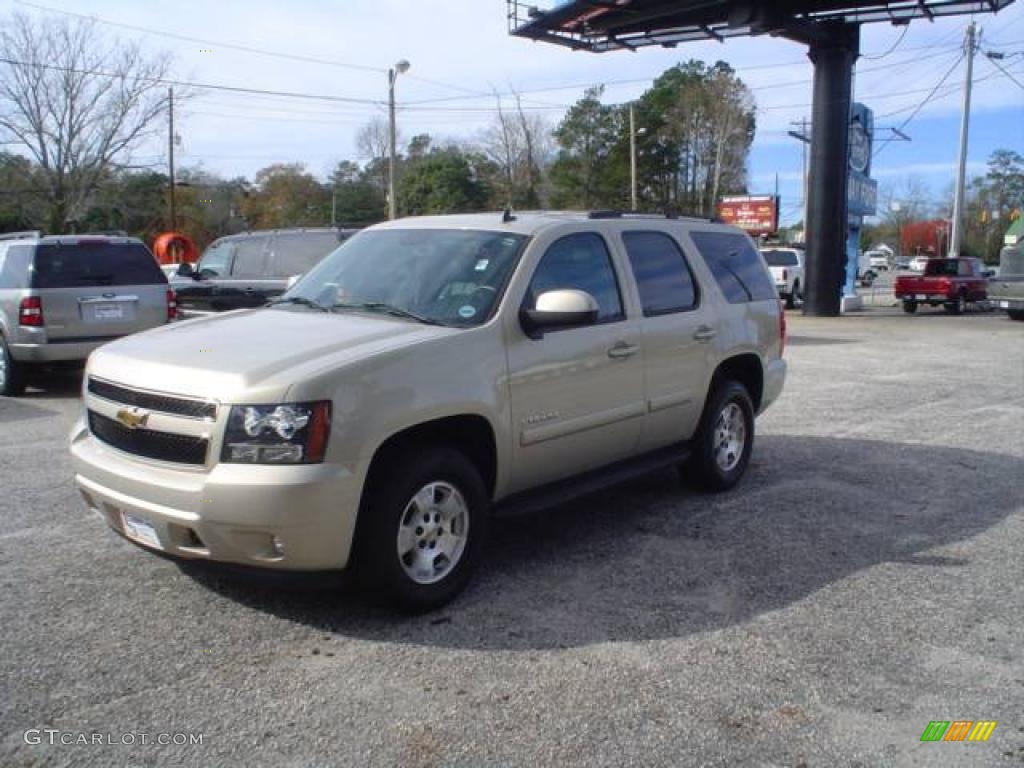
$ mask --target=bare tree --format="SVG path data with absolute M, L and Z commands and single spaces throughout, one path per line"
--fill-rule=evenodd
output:
M 367 176 L 383 194 L 387 194 L 388 188 L 388 162 L 390 146 L 389 125 L 387 120 L 382 117 L 374 117 L 358 131 L 356 138 L 356 146 L 360 157 L 364 160 Z M 397 146 L 401 146 L 401 136 L 395 138 Z
M 164 82 L 170 65 L 168 55 L 146 55 L 137 44 L 106 43 L 93 22 L 88 20 L 35 20 L 17 13 L 0 27 L 0 137 L 21 145 L 40 167 L 34 176 L 40 197 L 46 204 L 48 229 L 63 233 L 70 222 L 82 216 L 99 184 L 112 171 L 125 166 L 133 150 L 159 128 L 168 103 Z
M 551 153 L 550 128 L 540 116 L 527 114 L 523 107 L 520 95 L 514 91 L 515 113 L 506 112 L 501 96 L 496 93 L 496 114 L 492 125 L 484 131 L 480 143 L 485 156 L 499 168 L 502 180 L 505 203 L 510 206 L 534 208 L 540 205 L 540 188 L 542 176 L 542 169 Z

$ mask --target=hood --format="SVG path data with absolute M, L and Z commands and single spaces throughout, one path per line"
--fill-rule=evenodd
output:
M 251 403 L 255 398 L 280 399 L 301 374 L 295 369 L 344 364 L 398 347 L 460 332 L 456 329 L 424 325 L 402 319 L 345 312 L 328 314 L 301 308 L 280 308 L 237 311 L 168 325 L 109 343 L 92 354 L 88 368 L 91 375 L 130 386 L 165 392 L 228 401 L 241 393 Z

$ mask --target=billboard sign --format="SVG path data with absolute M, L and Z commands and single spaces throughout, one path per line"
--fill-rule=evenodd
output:
M 724 196 L 719 205 L 718 215 L 724 221 L 745 230 L 749 234 L 753 236 L 774 234 L 778 230 L 779 214 L 779 198 L 773 195 Z

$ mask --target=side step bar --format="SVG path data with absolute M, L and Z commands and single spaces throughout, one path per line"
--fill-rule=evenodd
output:
M 592 470 L 580 475 L 509 496 L 496 504 L 493 511 L 495 517 L 508 517 L 531 514 L 557 506 L 621 483 L 686 461 L 692 455 L 689 441 L 666 447 L 646 454 Z

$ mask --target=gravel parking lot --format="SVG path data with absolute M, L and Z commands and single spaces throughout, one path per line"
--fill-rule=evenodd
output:
M 390 615 L 347 591 L 282 591 L 186 571 L 123 542 L 83 506 L 72 488 L 65 438 L 78 410 L 76 376 L 58 376 L 20 400 L 0 400 L 0 766 L 226 765 L 581 766 L 919 766 L 1024 764 L 1024 327 L 1001 314 L 973 311 L 959 318 L 926 308 L 911 317 L 879 304 L 843 319 L 813 319 L 790 313 L 790 378 L 782 400 L 763 417 L 750 473 L 737 491 L 717 498 L 693 494 L 668 471 L 538 517 L 499 524 L 490 546 L 490 561 L 464 596 L 441 613 L 411 619 Z M 920 743 L 930 720 L 997 720 L 988 743 Z M 27 729 L 133 737 L 135 744 L 27 745 Z M 161 734 L 201 734 L 202 745 L 140 744 Z

